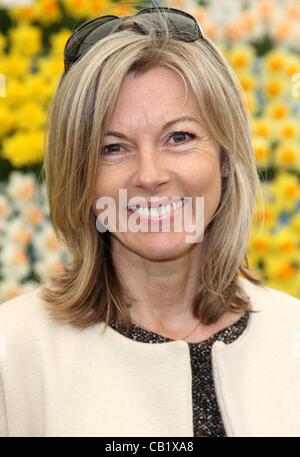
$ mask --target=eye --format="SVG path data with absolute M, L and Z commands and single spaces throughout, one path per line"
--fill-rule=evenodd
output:
M 103 148 L 103 154 L 105 155 L 114 156 L 119 155 L 121 151 L 118 149 L 123 147 L 119 144 L 110 144 L 112 145 L 108 145 Z M 173 133 L 167 138 L 169 139 L 173 137 L 181 138 L 185 136 L 189 136 L 191 141 L 195 139 L 196 135 L 192 133 L 183 131 L 178 131 Z M 187 142 L 185 141 L 176 141 L 175 144 L 181 144 Z
M 123 147 L 119 144 L 110 144 L 112 145 L 108 145 L 103 148 L 103 154 L 106 155 L 116 155 L 120 152 L 117 150 L 116 152 L 115 147 L 116 148 Z M 113 150 L 107 150 L 111 148 L 114 148 Z
M 185 136 L 189 136 L 191 140 L 195 139 L 196 137 L 196 135 L 192 133 L 183 131 L 177 131 L 179 132 L 175 132 L 170 135 L 169 138 L 174 137 L 181 138 Z M 182 141 L 178 142 L 177 140 L 175 143 L 176 144 L 180 143 L 181 145 Z M 184 140 L 183 142 L 185 142 Z

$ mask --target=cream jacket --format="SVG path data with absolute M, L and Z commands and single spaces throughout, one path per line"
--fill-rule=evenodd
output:
M 151 345 L 129 339 L 110 327 L 105 328 L 103 323 L 79 330 L 72 326 L 54 323 L 49 317 L 39 296 L 40 286 L 36 290 L 21 295 L 0 305 L 0 436 L 106 436 L 193 437 L 192 382 L 189 347 L 185 341 L 180 340 Z M 229 345 L 217 340 L 212 347 L 213 373 L 218 403 L 227 436 L 300 436 L 300 300 L 277 290 L 253 285 L 245 279 L 239 278 L 258 313 L 251 314 L 246 329 L 238 339 Z

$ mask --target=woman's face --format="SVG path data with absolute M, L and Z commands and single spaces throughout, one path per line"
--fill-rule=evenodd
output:
M 202 217 L 202 233 L 210 222 L 219 204 L 221 193 L 221 177 L 219 145 L 210 137 L 202 124 L 196 100 L 190 90 L 185 103 L 185 85 L 177 73 L 163 67 L 157 67 L 142 75 L 128 77 L 123 84 L 115 109 L 109 123 L 108 131 L 114 133 L 107 136 L 105 140 L 102 159 L 99 165 L 93 209 L 97 216 L 105 210 L 96 208 L 96 201 L 101 197 L 111 197 L 116 204 L 115 227 L 111 229 L 113 250 L 116 245 L 148 259 L 157 260 L 171 259 L 183 255 L 190 249 L 197 245 L 200 250 L 201 241 L 197 243 L 186 242 L 186 237 L 191 235 L 191 223 L 195 225 L 201 218 L 199 201 L 204 202 Z M 134 201 L 141 201 L 141 206 L 150 206 L 150 202 L 156 201 L 153 197 L 165 198 L 169 200 L 189 197 L 183 207 L 176 210 L 175 217 L 181 212 L 183 221 L 185 212 L 189 210 L 193 218 L 181 223 L 181 231 L 174 230 L 174 221 L 171 217 L 166 231 L 161 231 L 165 220 L 155 221 L 159 228 L 151 229 L 151 216 L 143 217 L 127 209 L 127 205 Z M 120 209 L 124 218 L 139 227 L 144 230 L 131 230 L 129 226 L 124 230 L 120 230 Z M 191 117 L 196 120 L 183 120 L 163 128 L 167 123 L 184 116 Z M 119 201 L 119 189 L 127 194 L 127 201 Z M 195 197 L 205 197 L 198 200 L 198 209 Z M 116 137 L 116 132 L 123 137 Z

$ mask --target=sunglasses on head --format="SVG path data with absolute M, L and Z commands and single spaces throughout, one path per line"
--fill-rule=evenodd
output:
M 165 18 L 169 29 L 172 33 L 172 37 L 180 41 L 191 42 L 195 41 L 200 38 L 204 38 L 201 28 L 196 19 L 191 15 L 183 11 L 177 9 L 165 7 L 154 7 L 141 10 L 133 16 L 117 16 L 109 15 L 96 18 L 85 22 L 74 31 L 67 41 L 64 50 L 64 60 L 65 72 L 83 55 L 97 42 L 114 32 L 118 25 L 126 19 L 134 17 L 143 14 L 155 14 L 159 15 L 161 11 L 165 13 L 164 18 Z

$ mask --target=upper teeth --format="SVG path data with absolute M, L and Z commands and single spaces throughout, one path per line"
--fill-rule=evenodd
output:
M 172 210 L 175 211 L 178 207 L 182 206 L 183 200 L 178 200 L 180 201 L 174 202 L 171 204 L 163 205 L 157 208 L 147 208 L 149 207 L 141 208 L 137 208 L 137 207 L 133 205 L 127 207 L 133 211 L 138 211 L 141 215 L 146 216 L 157 216 L 161 215 L 170 214 Z

